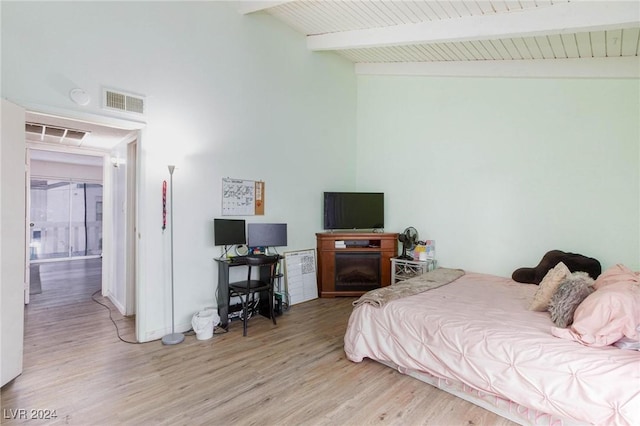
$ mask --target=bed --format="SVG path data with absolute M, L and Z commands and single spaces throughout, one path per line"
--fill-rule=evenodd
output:
M 587 346 L 576 339 L 555 337 L 551 332 L 554 327 L 548 312 L 530 311 L 528 307 L 539 286 L 519 283 L 512 279 L 465 271 L 462 276 L 449 283 L 382 303 L 357 303 L 350 317 L 344 340 L 344 348 L 348 359 L 357 363 L 368 357 L 474 403 L 520 424 L 551 425 L 595 424 L 600 425 L 640 425 L 640 352 L 610 345 L 598 347 Z

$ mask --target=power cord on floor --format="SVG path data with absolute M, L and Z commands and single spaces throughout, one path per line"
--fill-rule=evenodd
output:
M 154 341 L 146 342 L 128 341 L 121 337 L 117 324 L 113 318 L 112 313 L 112 309 L 107 305 L 97 300 L 94 296 L 101 292 L 101 290 L 98 290 L 91 295 L 91 299 L 96 303 L 102 306 L 109 311 L 109 318 L 113 324 L 116 330 L 117 336 L 122 342 L 130 344 L 136 344 L 151 343 Z M 229 331 L 219 326 L 215 326 L 213 334 L 223 334 Z M 183 333 L 186 336 L 193 336 L 196 334 L 194 330 L 190 329 Z
M 116 330 L 117 336 L 122 342 L 130 344 L 141 344 L 141 342 L 133 341 L 129 341 L 122 338 L 119 331 L 117 324 L 113 318 L 111 308 L 107 305 L 97 300 L 94 296 L 102 291 L 98 290 L 91 295 L 91 299 L 96 303 L 102 306 L 109 311 L 109 317 L 114 326 Z M 151 343 L 149 342 L 143 342 L 146 343 Z

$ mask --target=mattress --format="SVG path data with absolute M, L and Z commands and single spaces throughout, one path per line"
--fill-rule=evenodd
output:
M 568 424 L 627 425 L 640 425 L 640 352 L 620 349 L 613 346 L 597 348 L 583 346 L 579 343 L 554 337 L 550 331 L 553 325 L 547 312 L 533 312 L 527 308 L 538 286 L 518 283 L 506 278 L 468 272 L 462 277 L 446 286 L 390 302 L 380 308 L 364 304 L 352 311 L 344 340 L 346 356 L 356 363 L 368 358 L 397 367 L 399 371 L 421 373 L 445 382 L 452 381 L 473 392 L 509 401 L 538 413 L 545 413 Z

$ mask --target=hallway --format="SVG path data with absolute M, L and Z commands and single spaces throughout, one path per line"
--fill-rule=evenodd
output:
M 37 263 L 32 263 L 31 291 L 30 304 L 26 306 L 27 316 L 41 309 L 46 309 L 56 306 L 61 306 L 87 300 L 96 291 L 100 290 L 101 286 L 102 262 L 101 258 Z M 41 291 L 34 294 L 34 286 L 37 290 L 38 277 L 33 277 L 33 271 L 39 269 L 39 279 Z

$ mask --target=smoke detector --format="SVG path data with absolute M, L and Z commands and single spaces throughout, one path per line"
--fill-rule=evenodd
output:
M 90 101 L 90 97 L 88 93 L 83 89 L 79 88 L 75 88 L 71 90 L 69 95 L 72 101 L 79 105 L 84 106 L 88 105 Z

